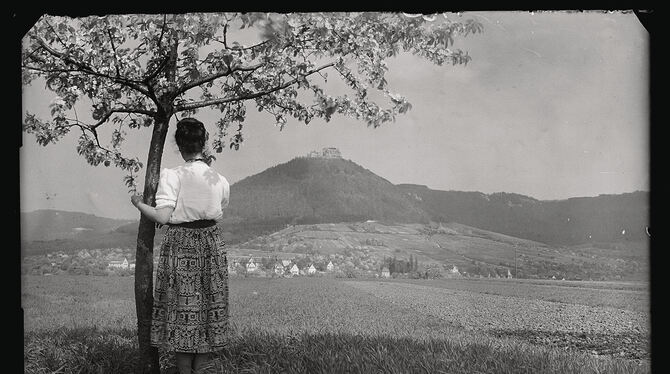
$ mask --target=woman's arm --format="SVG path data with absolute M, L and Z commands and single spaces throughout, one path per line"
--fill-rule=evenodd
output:
M 169 220 L 171 215 L 175 208 L 171 206 L 160 207 L 162 208 L 156 208 L 146 204 L 141 200 L 143 200 L 142 195 L 132 195 L 131 200 L 132 204 L 144 215 L 152 221 L 161 224 L 166 224 Z

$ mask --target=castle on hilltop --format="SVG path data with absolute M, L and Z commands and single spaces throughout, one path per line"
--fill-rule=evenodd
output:
M 330 147 L 326 147 L 319 151 L 311 151 L 307 156 L 307 157 L 312 158 L 342 158 L 341 154 L 338 148 Z

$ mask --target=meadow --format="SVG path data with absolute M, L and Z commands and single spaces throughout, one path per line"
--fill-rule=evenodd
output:
M 573 282 L 554 293 L 546 283 L 461 280 L 354 280 L 303 277 L 294 279 L 230 278 L 231 324 L 230 344 L 216 359 L 216 372 L 243 373 L 267 373 L 282 372 L 323 373 L 338 372 L 361 373 L 377 372 L 392 373 L 422 372 L 433 373 L 647 373 L 651 371 L 649 359 L 649 312 L 629 301 L 632 296 L 644 306 L 647 290 L 639 285 L 594 282 L 590 287 L 579 287 Z M 22 280 L 22 302 L 24 313 L 24 364 L 26 373 L 133 373 L 137 349 L 132 277 L 76 276 L 24 276 Z M 165 370 L 173 364 L 171 354 L 161 351 L 161 365 Z M 598 292 L 604 292 L 608 297 L 594 298 Z

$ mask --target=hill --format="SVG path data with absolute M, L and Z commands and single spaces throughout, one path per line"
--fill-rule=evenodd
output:
M 38 210 L 30 212 L 22 212 L 20 216 L 21 238 L 22 251 L 27 254 L 44 253 L 57 250 L 71 251 L 86 248 L 107 248 L 136 244 L 137 221 L 106 218 L 84 213 L 56 210 Z M 135 226 L 134 230 L 129 228 Z
M 646 280 L 648 276 L 648 253 L 644 243 L 636 242 L 621 244 L 600 244 L 569 247 L 558 247 L 476 228 L 457 223 L 435 224 L 391 224 L 370 221 L 353 223 L 297 225 L 230 247 L 228 252 L 232 257 L 279 258 L 308 258 L 300 261 L 305 264 L 313 262 L 320 269 L 331 259 L 342 267 L 363 273 L 371 271 L 379 272 L 385 261 L 392 258 L 405 261 L 416 259 L 423 269 L 435 266 L 445 272 L 456 266 L 460 273 L 472 276 L 506 277 L 508 273 L 521 278 L 539 278 L 613 280 L 617 279 Z
M 431 220 L 441 222 L 457 222 L 484 229 L 541 242 L 562 245 L 570 245 L 597 242 L 638 241 L 647 239 L 646 228 L 649 224 L 649 193 L 640 191 L 616 195 L 602 195 L 595 197 L 581 197 L 562 200 L 541 201 L 530 197 L 511 193 L 484 194 L 480 192 L 447 191 L 433 190 L 421 185 L 404 184 L 396 186 L 401 190 L 429 215 Z
M 232 220 L 263 221 L 278 220 L 290 223 L 317 223 L 359 221 L 373 219 L 404 223 L 428 221 L 428 215 L 408 199 L 395 185 L 352 161 L 339 158 L 317 158 L 299 157 L 239 181 L 231 186 L 231 201 L 225 215 Z

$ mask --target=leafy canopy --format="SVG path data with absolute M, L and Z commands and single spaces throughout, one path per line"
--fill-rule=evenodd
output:
M 420 56 L 436 64 L 466 64 L 471 59 L 467 53 L 453 47 L 455 37 L 481 32 L 482 24 L 472 20 L 463 20 L 457 15 L 422 16 L 399 13 L 304 13 L 282 14 L 248 13 L 239 14 L 217 13 L 146 15 L 115 15 L 74 18 L 44 15 L 29 31 L 23 39 L 22 72 L 24 84 L 29 84 L 37 77 L 44 79 L 47 88 L 58 94 L 51 104 L 51 118 L 46 120 L 26 112 L 23 131 L 34 134 L 38 143 L 44 145 L 56 142 L 73 129 L 81 131 L 77 150 L 92 165 L 111 164 L 131 172 L 128 183 L 133 184 L 132 173 L 137 173 L 143 165 L 139 160 L 125 157 L 120 150 L 128 130 L 165 123 L 175 114 L 190 115 L 207 106 L 221 111 L 211 146 L 217 153 L 227 146 L 237 149 L 243 140 L 242 132 L 248 106 L 254 104 L 257 110 L 271 113 L 280 129 L 286 124 L 289 116 L 308 125 L 315 117 L 329 121 L 335 112 L 364 121 L 370 126 L 377 127 L 412 108 L 404 96 L 391 91 L 385 78 L 387 59 L 405 51 Z M 344 95 L 330 95 L 326 89 L 329 71 L 350 88 Z M 74 105 L 83 98 L 91 105 L 92 124 L 78 118 Z M 107 142 L 101 142 L 98 128 L 106 124 L 114 128 Z M 243 44 L 239 40 L 250 39 L 248 30 L 253 30 L 254 42 Z

